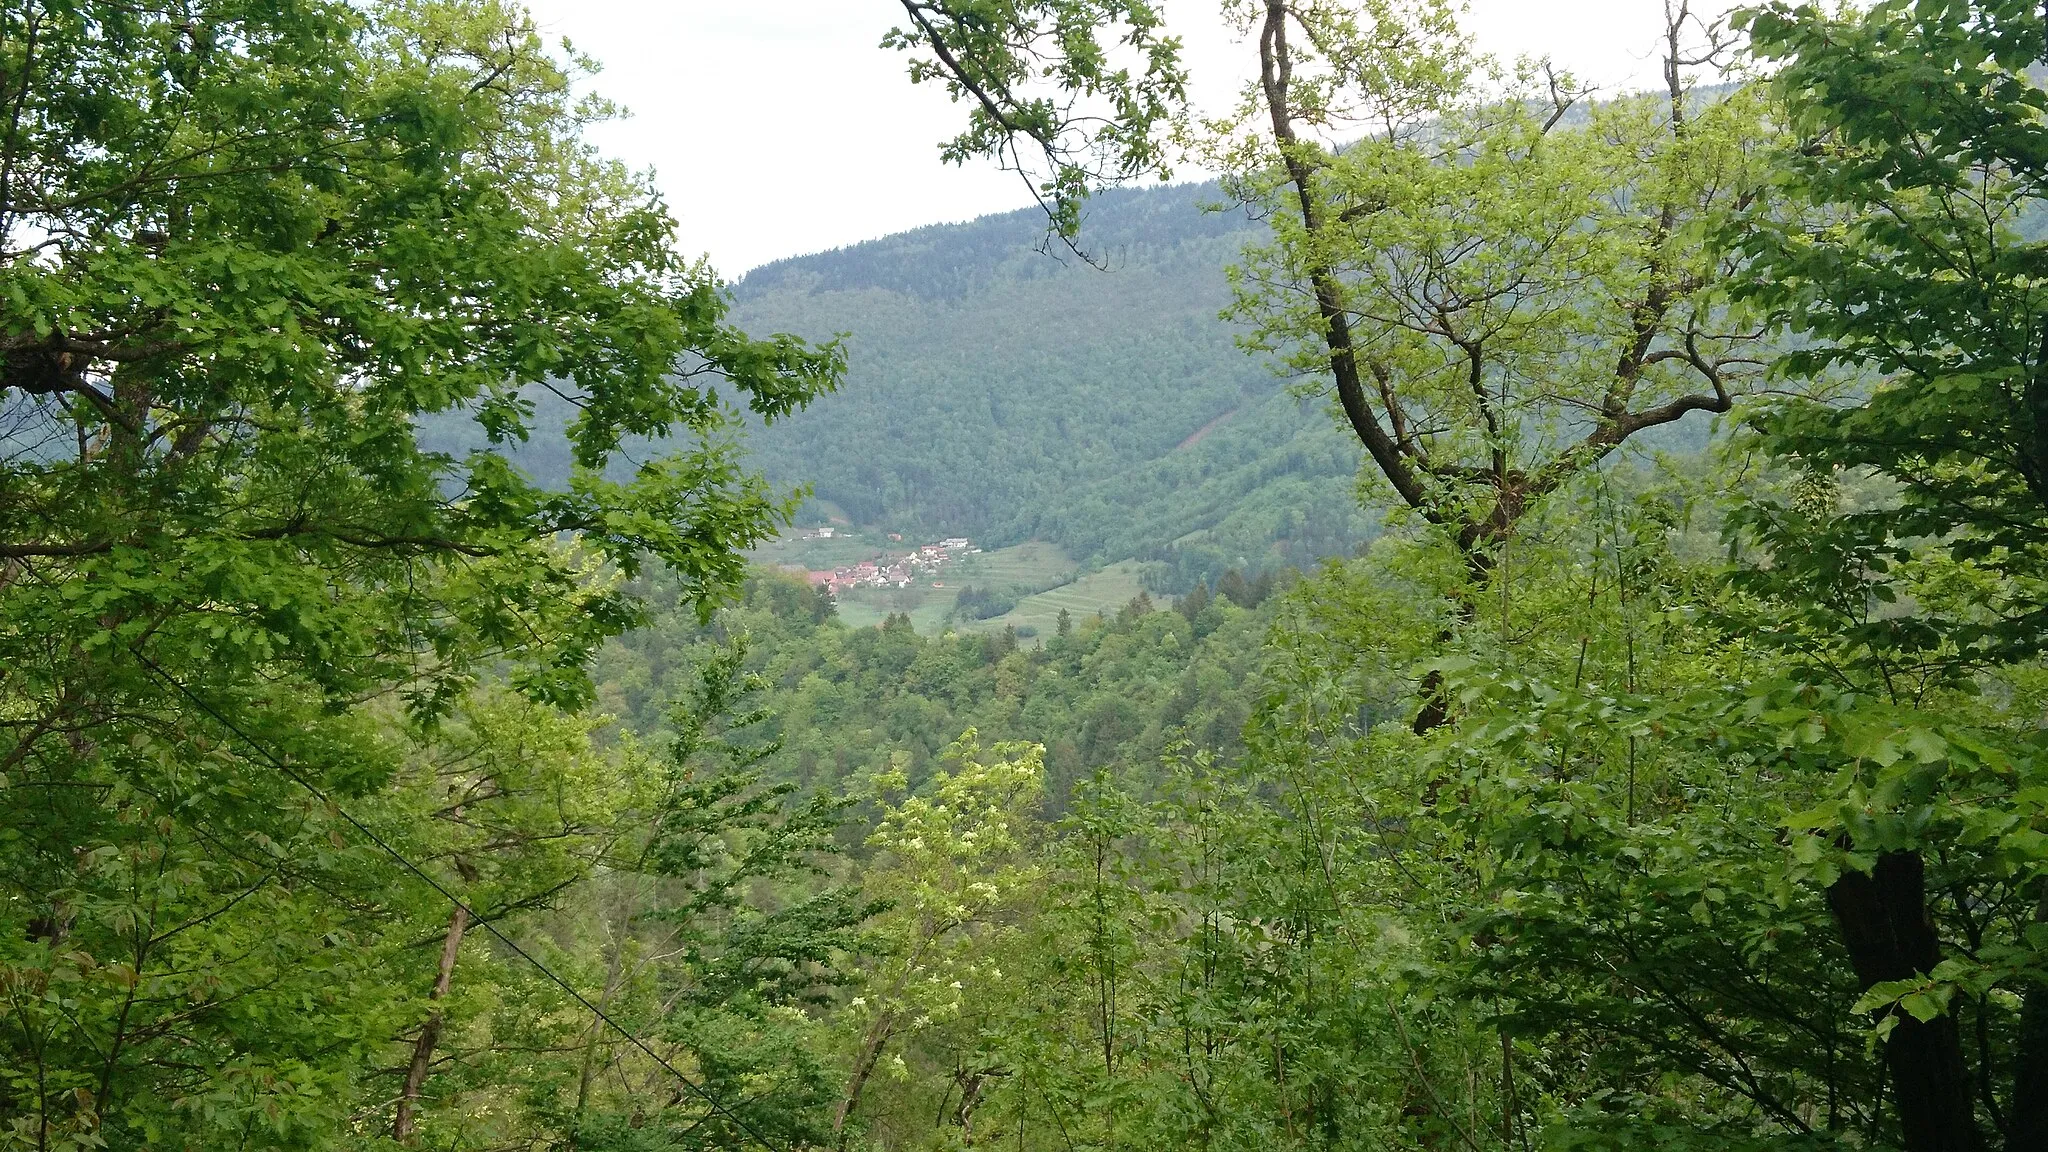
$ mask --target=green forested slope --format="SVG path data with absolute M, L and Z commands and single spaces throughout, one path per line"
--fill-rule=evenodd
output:
M 1348 552 L 1373 531 L 1351 492 L 1360 452 L 1312 400 L 1297 399 L 1267 364 L 1236 347 L 1234 327 L 1217 319 L 1230 294 L 1223 272 L 1258 228 L 1241 213 L 1215 210 L 1223 194 L 1211 183 L 1107 194 L 1091 205 L 1085 236 L 1104 268 L 1041 249 L 1045 223 L 1035 209 L 938 226 L 761 266 L 733 285 L 736 319 L 754 330 L 846 339 L 850 368 L 843 388 L 792 420 L 750 430 L 753 458 L 778 485 L 810 485 L 816 497 L 805 516 L 822 520 L 828 503 L 857 523 L 926 536 L 960 534 L 999 546 L 1034 537 L 1055 541 L 1083 562 L 1152 559 L 1155 586 L 1174 593 L 1233 567 L 1267 570 Z M 538 434 L 516 454 L 521 466 L 545 482 L 568 475 L 566 448 L 557 439 Z M 451 452 L 467 446 L 468 423 L 444 416 L 425 421 L 428 444 Z M 551 394 L 532 390 L 540 428 L 560 426 L 574 410 Z
M 1253 227 L 1241 214 L 1204 210 L 1221 195 L 1212 183 L 1104 196 L 1093 206 L 1085 234 L 1108 270 L 1039 252 L 1043 220 L 1027 211 L 931 228 L 759 268 L 736 284 L 737 316 L 759 329 L 848 338 L 850 369 L 846 387 L 796 420 L 755 432 L 751 445 L 771 477 L 805 483 L 856 521 L 927 533 L 962 533 L 999 544 L 1038 535 L 1084 558 L 1156 557 L 1176 539 L 1213 530 L 1213 539 L 1188 540 L 1191 560 L 1211 576 L 1232 565 L 1262 566 L 1342 552 L 1369 532 L 1350 495 L 1357 450 L 1312 403 L 1297 401 L 1267 367 L 1234 346 L 1232 328 L 1216 319 L 1228 296 L 1224 273 Z

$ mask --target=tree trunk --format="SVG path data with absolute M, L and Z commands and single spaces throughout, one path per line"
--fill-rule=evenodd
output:
M 854 1064 L 844 1096 L 835 1110 L 833 1130 L 841 1148 L 845 1146 L 845 1126 L 857 1107 L 867 1081 L 878 1062 L 893 1031 L 894 1010 L 884 1007 L 870 1026 Z
M 409 1143 L 416 1134 L 415 1110 L 444 1021 L 444 1013 L 437 1007 L 429 1016 L 415 1042 L 410 1062 L 398 1102 L 393 1127 L 393 1139 Z M 469 918 L 467 908 L 458 904 L 451 918 L 430 999 L 437 1003 L 446 997 L 451 985 L 452 973 Z
M 1311 258 L 1307 272 L 1322 320 L 1329 365 L 1344 415 L 1372 459 L 1406 504 L 1439 521 L 1440 512 L 1426 487 L 1369 406 L 1350 327 L 1350 316 L 1343 306 L 1343 286 L 1336 273 L 1319 260 Z M 1324 230 L 1323 210 L 1314 185 L 1314 169 L 1294 128 L 1294 112 L 1290 102 L 1292 58 L 1287 35 L 1288 8 L 1284 0 L 1269 0 L 1260 41 L 1261 86 L 1268 108 L 1272 132 L 1288 177 L 1295 190 L 1306 232 L 1314 238 Z
M 2037 984 L 2028 988 L 2023 1002 L 2016 1048 L 2006 1143 L 2007 1152 L 2048 1152 L 2048 985 Z M 2043 881 L 2034 914 L 2034 923 L 2048 923 L 2048 881 Z
M 961 1089 L 961 1099 L 954 1113 L 954 1120 L 961 1132 L 960 1140 L 963 1147 L 973 1147 L 976 1141 L 973 1125 L 974 1115 L 981 1101 L 989 1078 L 1007 1075 L 1001 1068 L 989 1068 L 970 1070 L 964 1068 L 956 1071 L 954 1079 Z
M 594 1015 L 580 1064 L 574 1112 L 575 1129 L 580 1134 L 597 1068 L 598 1056 L 604 1036 L 604 1020 Z M 607 1009 L 623 981 L 623 949 L 617 939 L 617 934 L 609 933 L 605 946 L 606 962 L 606 977 L 599 1003 L 600 1010 Z
M 1827 889 L 1827 900 L 1862 988 L 1925 974 L 1940 961 L 1939 943 L 1927 910 L 1923 859 L 1916 851 L 1881 854 L 1871 874 L 1847 872 Z M 1982 1152 L 1984 1143 L 1974 1115 L 1973 1095 L 1956 1018 L 1946 1014 L 1924 1023 L 1904 1012 L 1893 1010 L 1894 1026 L 1884 1047 L 1905 1152 Z

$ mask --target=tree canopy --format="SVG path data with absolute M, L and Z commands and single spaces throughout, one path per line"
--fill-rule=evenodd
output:
M 653 182 L 601 157 L 583 131 L 611 109 L 574 93 L 586 62 L 548 50 L 524 13 L 497 0 L 41 1 L 0 11 L 0 1148 L 1029 1150 L 2037 1149 L 2048 1132 L 2048 676 L 2041 634 L 2048 493 L 2048 311 L 2038 297 L 2048 12 L 2003 0 L 1887 0 L 1849 11 L 1767 2 L 1718 27 L 1668 3 L 1660 92 L 1593 96 L 1541 62 L 1490 60 L 1433 0 L 1232 2 L 1250 81 L 1234 121 L 1189 123 L 1179 49 L 1154 6 L 1128 0 L 906 1 L 890 46 L 963 103 L 968 125 L 943 153 L 1025 169 L 1054 235 L 1088 253 L 1083 198 L 1163 167 L 1169 140 L 1202 146 L 1255 219 L 1181 231 L 1122 312 L 977 240 L 931 277 L 929 233 L 770 269 L 738 295 L 772 326 L 814 332 L 855 294 L 887 295 L 906 332 L 954 331 L 950 354 L 1016 360 L 1014 330 L 1063 314 L 1062 340 L 1106 342 L 1143 309 L 1228 308 L 1245 346 L 1329 405 L 1366 460 L 1355 488 L 1320 463 L 1266 471 L 1277 418 L 1248 404 L 1242 443 L 1211 406 L 1268 399 L 1227 372 L 1190 381 L 1159 413 L 1034 412 L 1031 380 L 1129 356 L 1156 375 L 1074 383 L 1060 395 L 1131 400 L 1234 332 L 1154 331 L 1104 357 L 993 366 L 973 384 L 995 430 L 1088 420 L 1129 467 L 1073 468 L 1075 538 L 1146 544 L 1162 578 L 1119 608 L 1036 592 L 1052 636 L 1001 626 L 1010 591 L 969 585 L 931 636 L 901 613 L 853 628 L 825 586 L 747 560 L 799 507 L 740 455 L 744 425 L 779 435 L 842 376 L 848 344 L 749 335 L 712 270 L 681 260 Z M 1044 438 L 985 451 L 975 495 L 870 485 L 873 529 L 1048 486 L 1002 473 Z M 1226 554 L 1233 540 L 1350 537 L 1313 527 L 1356 498 L 1371 545 L 1290 574 Z M 859 447 L 954 425 L 967 385 L 904 368 L 890 402 L 932 411 Z M 1069 309 L 1028 314 L 966 299 L 994 270 Z M 1246 240 L 1230 297 L 1173 280 Z M 1094 200 L 1112 224 L 1183 194 Z M 1727 417 L 1711 440 L 1655 439 L 1699 414 Z M 1707 87 L 1702 70 L 1745 53 L 1755 73 Z M 1223 529 L 1278 510 L 1295 536 Z
M 706 606 L 746 568 L 739 550 L 773 533 L 790 503 L 741 466 L 727 434 L 733 403 L 781 419 L 836 383 L 838 350 L 738 332 L 714 275 L 677 257 L 668 216 L 646 180 L 595 153 L 581 131 L 607 109 L 571 94 L 573 65 L 548 53 L 523 12 L 502 4 L 209 3 L 37 3 L 0 12 L 0 63 L 9 97 L 0 173 L 0 781 L 4 781 L 6 1030 L 5 1124 L 32 1142 L 211 1143 L 252 1122 L 286 1143 L 309 1143 L 341 1114 L 396 1017 L 378 947 L 335 947 L 411 913 L 367 856 L 327 844 L 340 828 L 314 794 L 373 799 L 395 784 L 408 742 L 429 739 L 486 675 L 551 705 L 588 699 L 587 658 L 638 614 L 605 575 L 656 558 Z M 503 447 L 530 434 L 523 384 L 548 387 L 574 403 L 574 476 L 545 491 L 508 466 Z M 456 460 L 415 443 L 418 418 L 455 410 L 476 421 L 490 445 Z M 632 434 L 677 444 L 616 478 L 606 466 Z

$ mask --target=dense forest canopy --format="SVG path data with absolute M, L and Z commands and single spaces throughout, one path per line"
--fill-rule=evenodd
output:
M 2041 294 L 2048 14 L 2029 0 L 1890 0 L 1839 11 L 1772 1 L 1716 22 L 1669 0 L 1655 92 L 1591 94 L 1543 62 L 1488 57 L 1442 0 L 1229 0 L 1247 82 L 1238 116 L 1195 122 L 1174 30 L 1148 0 L 904 0 L 888 46 L 964 111 L 944 158 L 1015 168 L 1040 207 L 766 266 L 734 285 L 683 259 L 661 198 L 583 136 L 610 108 L 575 94 L 582 62 L 499 0 L 37 0 L 0 9 L 0 1149 L 1240 1149 L 2036 1149 L 2048 1141 L 2048 299 Z M 1058 542 L 1080 559 L 1144 558 L 1152 590 L 1030 633 L 1001 623 L 1012 589 L 956 588 L 951 632 L 847 624 L 830 585 L 748 564 L 748 551 L 828 507 L 874 527 Z M 1218 184 L 1131 189 L 1186 158 L 1223 173 Z

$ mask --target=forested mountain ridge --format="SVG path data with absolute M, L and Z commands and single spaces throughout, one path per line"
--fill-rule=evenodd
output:
M 1266 567 L 1347 552 L 1371 530 L 1350 494 L 1359 450 L 1314 403 L 1296 400 L 1270 366 L 1235 346 L 1235 329 L 1217 319 L 1230 294 L 1224 270 L 1258 231 L 1242 211 L 1223 209 L 1223 192 L 1214 182 L 1109 193 L 1092 202 L 1085 225 L 1088 249 L 1106 268 L 1043 250 L 1044 219 L 1034 209 L 923 229 L 757 268 L 733 285 L 736 318 L 756 329 L 847 339 L 849 370 L 845 386 L 795 420 L 751 432 L 754 459 L 778 482 L 804 483 L 856 522 L 915 532 L 971 535 L 998 545 L 1036 536 L 1059 543 L 1080 558 L 1157 557 L 1182 537 L 1205 575 L 1233 566 Z
M 936 302 L 957 301 L 1002 281 L 1060 279 L 1068 272 L 1117 272 L 1167 269 L 1185 257 L 1202 263 L 1215 253 L 1214 242 L 1224 241 L 1226 259 L 1245 239 L 1257 235 L 1257 225 L 1240 210 L 1228 206 L 1220 185 L 1214 180 L 1150 188 L 1108 190 L 1091 201 L 1085 218 L 1086 252 L 1100 265 L 1093 268 L 1063 248 L 1046 244 L 1044 215 L 1032 208 L 987 215 L 963 222 L 938 223 L 821 252 L 778 259 L 748 271 L 732 287 L 743 305 L 752 297 L 791 289 L 812 292 L 876 288 Z
M 845 341 L 849 369 L 841 387 L 793 420 L 749 427 L 745 441 L 753 463 L 785 490 L 808 484 L 815 498 L 799 519 L 822 522 L 829 506 L 857 524 L 923 536 L 964 535 L 997 546 L 1039 537 L 1097 565 L 1134 556 L 1154 562 L 1157 587 L 1176 593 L 1230 569 L 1271 570 L 1350 552 L 1375 529 L 1351 493 L 1361 452 L 1314 399 L 1297 398 L 1270 364 L 1236 346 L 1237 329 L 1218 319 L 1231 298 L 1225 271 L 1259 229 L 1213 182 L 1109 191 L 1091 203 L 1084 228 L 1098 268 L 1046 244 L 1044 217 L 1035 208 L 939 225 L 760 266 L 731 285 L 735 321 L 754 330 Z M 512 453 L 519 467 L 550 485 L 569 475 L 566 444 L 549 433 L 575 411 L 546 389 L 532 388 L 539 433 Z M 425 441 L 455 453 L 477 442 L 468 419 L 450 413 L 423 420 Z

